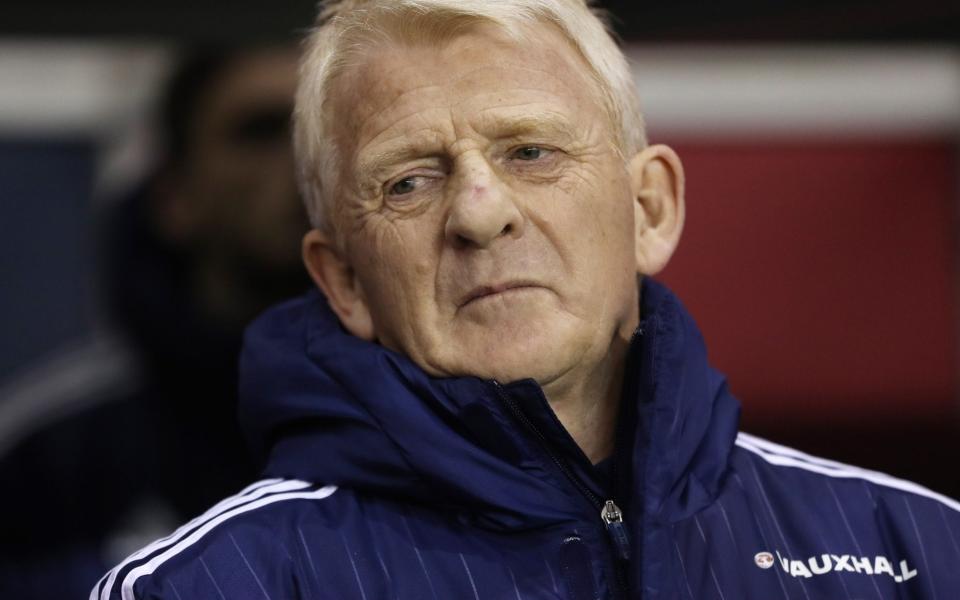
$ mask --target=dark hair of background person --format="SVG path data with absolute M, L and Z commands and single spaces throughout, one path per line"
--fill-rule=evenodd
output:
M 229 53 L 222 47 L 209 46 L 194 49 L 189 57 L 172 75 L 166 87 L 166 91 L 160 104 L 158 120 L 164 162 L 186 161 L 189 150 L 189 132 L 193 129 L 198 118 L 198 106 L 200 98 L 215 82 L 217 77 L 229 61 Z

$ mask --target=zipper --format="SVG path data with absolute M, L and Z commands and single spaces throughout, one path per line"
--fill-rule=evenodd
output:
M 617 555 L 620 560 L 627 561 L 630 559 L 630 544 L 626 526 L 623 521 L 622 513 L 613 500 L 607 500 L 604 505 L 601 511 L 601 518 L 605 525 L 610 538 L 617 550 Z
M 611 470 L 613 490 L 613 497 L 625 498 L 627 488 L 623 479 L 625 465 L 629 465 L 629 457 L 624 446 L 630 424 L 635 418 L 635 409 L 632 404 L 622 404 L 619 411 L 615 437 L 615 444 Z M 628 529 L 624 521 L 622 512 L 613 499 L 606 502 L 601 512 L 601 517 L 622 561 L 630 561 L 631 552 Z M 629 399 L 637 394 L 638 383 L 636 379 L 639 365 L 633 364 L 632 355 L 628 355 L 624 373 L 624 381 L 622 396 Z M 632 334 L 629 347 L 633 348 L 640 343 L 640 339 L 644 337 L 646 322 L 642 320 Z M 622 587 L 626 590 L 628 586 L 624 583 Z M 622 574 L 617 575 L 622 578 Z
M 623 563 L 629 559 L 630 553 L 629 537 L 622 513 L 613 500 L 604 500 L 599 497 L 577 477 L 564 460 L 555 454 L 550 448 L 545 437 L 523 411 L 515 400 L 508 395 L 500 383 L 494 380 L 493 384 L 500 398 L 514 416 L 536 437 L 542 448 L 554 464 L 580 493 L 600 512 L 600 517 L 614 552 L 615 561 L 613 567 L 616 588 L 615 595 L 625 597 L 628 590 L 625 576 L 623 572 Z

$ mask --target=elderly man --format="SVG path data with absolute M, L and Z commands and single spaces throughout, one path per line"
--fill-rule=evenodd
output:
M 670 148 L 646 145 L 630 73 L 614 43 L 582 0 L 348 0 L 328 5 L 308 43 L 297 102 L 295 133 L 301 179 L 314 227 L 302 242 L 305 265 L 321 291 L 268 312 L 248 332 L 242 366 L 242 417 L 257 450 L 267 457 L 266 478 L 122 562 L 92 590 L 95 598 L 535 599 L 656 598 L 946 598 L 960 589 L 960 505 L 910 483 L 808 456 L 737 432 L 738 406 L 720 375 L 708 368 L 701 337 L 676 298 L 648 278 L 664 266 L 678 242 L 684 219 L 682 168 Z

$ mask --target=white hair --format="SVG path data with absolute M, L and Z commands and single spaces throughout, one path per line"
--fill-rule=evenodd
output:
M 479 23 L 492 23 L 520 42 L 524 39 L 523 25 L 546 23 L 556 26 L 580 53 L 589 66 L 617 137 L 615 141 L 622 155 L 628 158 L 646 146 L 644 125 L 632 76 L 626 60 L 599 13 L 589 6 L 589 0 L 332 0 L 324 3 L 315 27 L 306 38 L 294 111 L 294 145 L 300 189 L 313 227 L 333 233 L 329 216 L 331 190 L 335 188 L 339 156 L 330 129 L 333 105 L 329 96 L 334 80 L 371 46 L 383 41 L 440 43 L 452 39 Z

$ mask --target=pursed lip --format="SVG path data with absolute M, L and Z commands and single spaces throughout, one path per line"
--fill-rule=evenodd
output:
M 514 280 L 491 285 L 476 286 L 460 302 L 459 307 L 462 308 L 475 301 L 483 298 L 495 295 L 511 290 L 523 288 L 542 288 L 543 286 L 528 280 Z

